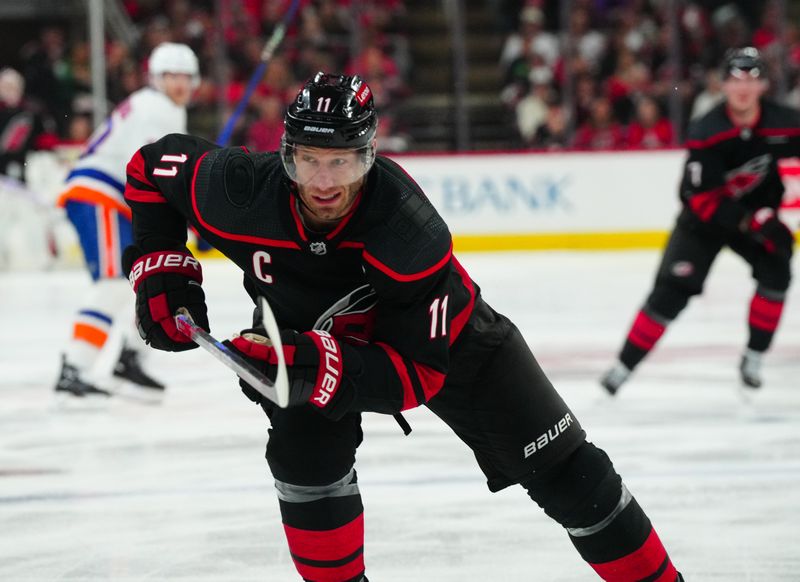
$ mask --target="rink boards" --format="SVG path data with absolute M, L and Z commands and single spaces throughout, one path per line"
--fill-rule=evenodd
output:
M 396 156 L 397 161 L 415 178 L 450 226 L 458 250 L 614 249 L 627 248 L 658 248 L 662 246 L 680 208 L 678 190 L 686 154 L 684 150 L 548 153 L 495 153 L 433 156 Z M 794 159 L 783 164 L 781 168 L 787 190 L 783 215 L 790 222 L 800 223 L 800 160 Z
M 483 251 L 569 249 L 592 250 L 661 248 L 680 208 L 678 189 L 686 153 L 682 148 L 652 151 L 558 152 L 505 152 L 450 154 L 396 154 L 392 156 L 418 183 L 448 224 L 453 235 L 456 248 L 461 251 Z M 67 166 L 49 153 L 40 153 L 29 162 L 34 177 L 32 187 L 45 198 L 56 195 Z M 787 191 L 782 216 L 796 228 L 800 225 L 800 158 L 781 162 L 781 171 Z

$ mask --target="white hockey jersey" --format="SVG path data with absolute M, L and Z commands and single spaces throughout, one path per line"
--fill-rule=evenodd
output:
M 67 178 L 60 202 L 74 200 L 114 206 L 128 212 L 128 208 L 123 198 L 127 163 L 138 149 L 170 133 L 186 133 L 186 109 L 176 104 L 164 94 L 148 86 L 133 93 L 127 99 L 117 106 L 105 122 L 96 129 L 88 142 L 84 151 Z

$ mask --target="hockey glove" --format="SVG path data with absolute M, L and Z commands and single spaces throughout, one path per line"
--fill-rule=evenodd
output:
M 787 257 L 791 256 L 795 240 L 793 235 L 789 228 L 782 222 L 778 218 L 774 210 L 770 208 L 761 208 L 750 216 L 746 228 L 759 243 L 764 247 L 767 252 L 781 256 Z
M 346 381 L 343 385 L 344 364 L 341 346 L 335 338 L 325 331 L 315 330 L 301 334 L 291 330 L 282 330 L 281 335 L 289 382 L 289 406 L 298 406 L 309 402 L 328 418 L 338 420 L 348 411 L 355 397 L 353 389 Z M 277 355 L 268 339 L 261 334 L 260 330 L 246 330 L 225 343 L 231 346 L 243 355 L 258 369 L 274 380 L 277 374 Z M 244 381 L 240 380 L 242 391 L 252 401 L 262 404 L 262 395 Z
M 196 348 L 196 344 L 177 330 L 173 316 L 179 308 L 186 308 L 196 324 L 209 332 L 209 326 L 204 293 L 201 286 L 202 274 L 200 263 L 187 250 L 167 250 L 145 254 L 137 246 L 129 246 L 124 250 L 122 264 L 136 295 L 136 311 L 137 327 L 142 338 L 155 349 L 178 352 Z

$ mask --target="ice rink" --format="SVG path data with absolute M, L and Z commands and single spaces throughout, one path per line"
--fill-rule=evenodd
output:
M 595 442 L 609 453 L 628 486 L 651 517 L 675 564 L 688 581 L 800 581 L 800 286 L 793 287 L 775 344 L 766 360 L 765 387 L 747 404 L 738 393 L 737 362 L 746 337 L 746 314 L 753 287 L 747 266 L 731 253 L 721 255 L 708 280 L 705 295 L 693 301 L 615 400 L 605 396 L 596 379 L 611 362 L 652 282 L 659 254 L 650 252 L 470 254 L 459 257 L 493 307 L 511 317 L 524 332 L 540 362 Z M 58 406 L 52 391 L 59 365 L 59 351 L 88 276 L 80 270 L 51 273 L 0 273 L 0 581 L 41 581 L 297 581 L 286 547 L 275 498 L 263 456 L 267 425 L 263 413 L 240 394 L 234 375 L 200 350 L 179 354 L 153 353 L 149 366 L 170 385 L 160 405 L 117 398 L 92 411 Z M 392 418 L 368 414 L 357 467 L 366 510 L 366 564 L 371 582 L 577 582 L 597 579 L 560 530 L 518 487 L 490 495 L 470 453 L 430 412 L 420 409 L 406 414 L 414 433 L 405 438 Z M 223 339 L 249 324 L 251 306 L 240 285 L 241 275 L 225 261 L 205 261 L 206 290 L 213 333 Z

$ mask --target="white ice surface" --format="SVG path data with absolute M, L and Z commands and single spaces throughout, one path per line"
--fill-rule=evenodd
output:
M 153 353 L 149 365 L 170 385 L 163 403 L 153 406 L 116 398 L 99 410 L 72 410 L 56 406 L 52 390 L 73 309 L 77 308 L 87 277 L 83 272 L 0 274 L 0 581 L 295 581 L 263 453 L 267 427 L 264 415 L 240 394 L 232 373 L 199 350 L 180 354 Z M 659 255 L 653 252 L 462 255 L 461 259 L 492 305 L 518 323 L 544 368 L 586 428 L 590 439 L 608 452 L 629 487 L 650 516 L 676 564 L 689 581 L 800 581 L 800 287 L 793 287 L 774 348 L 766 358 L 766 386 L 749 405 L 738 397 L 736 364 L 746 337 L 746 313 L 753 287 L 747 267 L 735 256 L 723 253 L 711 273 L 704 296 L 693 301 L 615 400 L 605 397 L 595 380 L 611 361 L 651 283 Z M 372 582 L 577 581 L 597 579 L 573 549 L 566 535 L 518 487 L 490 495 L 469 451 L 430 412 L 419 410 L 406 414 L 415 431 L 406 439 L 390 417 L 368 415 L 357 467 L 366 510 L 366 563 Z M 239 272 L 223 261 L 208 261 L 204 264 L 212 330 L 221 339 L 248 325 L 251 307 L 241 287 Z

